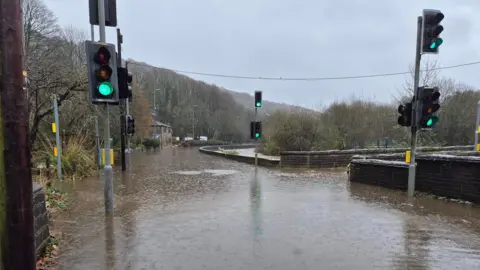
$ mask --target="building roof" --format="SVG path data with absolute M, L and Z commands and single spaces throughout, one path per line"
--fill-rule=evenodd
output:
M 158 121 L 154 121 L 152 125 L 152 127 L 167 127 L 171 128 L 172 127 L 168 125 Z

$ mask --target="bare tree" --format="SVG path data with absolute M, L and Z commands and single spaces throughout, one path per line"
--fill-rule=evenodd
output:
M 60 30 L 57 23 L 57 19 L 53 12 L 44 4 L 42 0 L 23 0 L 22 6 L 23 12 L 23 18 L 24 42 L 26 58 L 28 64 L 30 59 L 35 58 L 35 54 L 39 49 L 43 47 L 45 40 L 50 39 L 56 36 Z
M 436 60 L 427 59 L 427 60 L 422 61 L 423 66 L 420 72 L 420 76 L 419 85 L 422 86 L 432 86 L 438 78 L 439 72 L 438 68 L 438 64 Z M 410 72 L 407 79 L 406 79 L 402 88 L 399 92 L 399 96 L 393 98 L 398 102 L 404 102 L 411 99 L 413 95 L 414 91 L 414 66 L 409 67 Z
M 57 36 L 42 40 L 30 62 L 29 83 L 27 86 L 29 103 L 28 109 L 30 116 L 30 142 L 32 149 L 39 131 L 39 127 L 43 119 L 53 113 L 52 99 L 55 94 L 60 105 L 64 101 L 75 96 L 74 91 L 85 91 L 87 83 L 86 72 L 84 67 L 81 63 L 80 44 L 81 40 L 69 40 L 65 38 L 69 32 L 65 31 Z

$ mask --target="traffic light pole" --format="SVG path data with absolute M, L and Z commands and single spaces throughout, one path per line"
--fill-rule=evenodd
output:
M 110 154 L 110 128 L 109 105 L 108 103 L 104 106 L 106 107 L 105 136 L 105 155 L 104 176 L 104 188 L 105 206 L 106 213 L 113 212 L 113 170 L 111 165 Z M 105 0 L 98 0 L 98 8 L 99 28 L 99 32 L 100 42 L 106 43 L 105 27 Z
M 422 16 L 419 16 L 417 20 L 417 27 L 416 50 L 415 60 L 414 75 L 414 83 L 413 88 L 414 102 L 412 108 L 412 114 L 411 137 L 411 158 L 408 171 L 408 188 L 407 192 L 409 197 L 413 197 L 415 190 L 416 164 L 415 158 L 416 158 L 417 129 L 417 115 L 418 103 L 417 101 L 420 76 L 421 50 L 421 36 L 422 20 Z
M 257 167 L 258 163 L 258 154 L 256 150 L 255 151 L 255 167 Z M 256 124 L 257 120 L 257 110 L 258 110 L 256 106 L 255 108 L 255 114 L 254 121 Z M 257 140 L 256 137 L 255 140 Z
M 61 160 L 62 152 L 62 148 L 60 140 L 60 134 L 59 119 L 58 104 L 57 95 L 53 95 L 54 111 L 54 118 L 56 127 L 55 134 L 56 138 L 57 156 L 57 176 L 59 181 L 62 181 L 62 165 Z
M 479 142 L 478 138 L 480 134 L 479 130 L 480 124 L 480 100 L 477 104 L 477 113 L 476 122 L 474 138 L 474 144 L 473 151 L 479 151 L 479 146 L 478 148 Z
M 121 143 L 121 165 L 122 171 L 126 171 L 125 145 L 126 134 L 125 130 L 125 123 L 126 125 L 125 116 L 125 103 L 129 102 L 125 99 L 121 100 L 120 101 L 120 129 L 121 135 L 120 133 Z M 117 57 L 118 55 L 117 64 L 120 68 L 122 65 L 121 48 L 122 40 L 122 36 L 118 27 L 117 30 L 117 44 L 118 50 Z
M 95 125 L 95 135 L 97 151 L 97 162 L 98 166 L 101 166 L 102 162 L 102 152 L 100 142 L 99 130 L 98 119 L 98 108 L 96 108 Z M 94 26 L 95 25 L 91 24 L 91 41 L 94 42 L 95 36 Z
M 129 135 L 126 136 L 127 146 L 126 144 L 128 152 L 127 150 L 128 155 L 127 155 L 129 167 L 129 171 L 130 169 L 131 163 L 130 149 L 130 140 L 131 136 Z M 125 103 L 126 115 L 130 115 L 130 108 L 129 102 L 130 104 L 130 100 L 128 97 L 126 100 L 125 98 Z M 126 61 L 125 66 L 128 71 L 128 61 Z

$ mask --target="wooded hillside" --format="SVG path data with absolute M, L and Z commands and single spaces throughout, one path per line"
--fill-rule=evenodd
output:
M 153 101 L 155 97 L 156 110 L 159 121 L 171 124 L 175 135 L 186 135 L 192 132 L 193 125 L 195 125 L 195 134 L 226 141 L 243 141 L 247 139 L 249 131 L 249 122 L 253 120 L 254 116 L 253 106 L 254 102 L 253 96 L 246 93 L 237 93 L 215 85 L 195 80 L 186 76 L 167 69 L 153 67 L 146 64 L 130 59 L 128 61 L 129 70 L 134 74 L 135 79 L 134 97 L 138 94 L 149 98 L 152 110 L 154 106 Z M 259 119 L 263 119 L 268 115 L 278 110 L 288 111 L 297 109 L 300 107 L 264 101 L 261 114 L 259 114 Z

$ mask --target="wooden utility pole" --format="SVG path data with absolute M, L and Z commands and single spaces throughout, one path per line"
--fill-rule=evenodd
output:
M 0 111 L 0 208 L 0 223 L 1 259 L 4 270 L 34 270 L 36 266 L 33 218 L 32 197 L 31 156 L 28 140 L 28 115 L 25 96 L 23 89 L 24 80 L 23 73 L 23 42 L 22 19 L 21 0 L 0 0 Z

